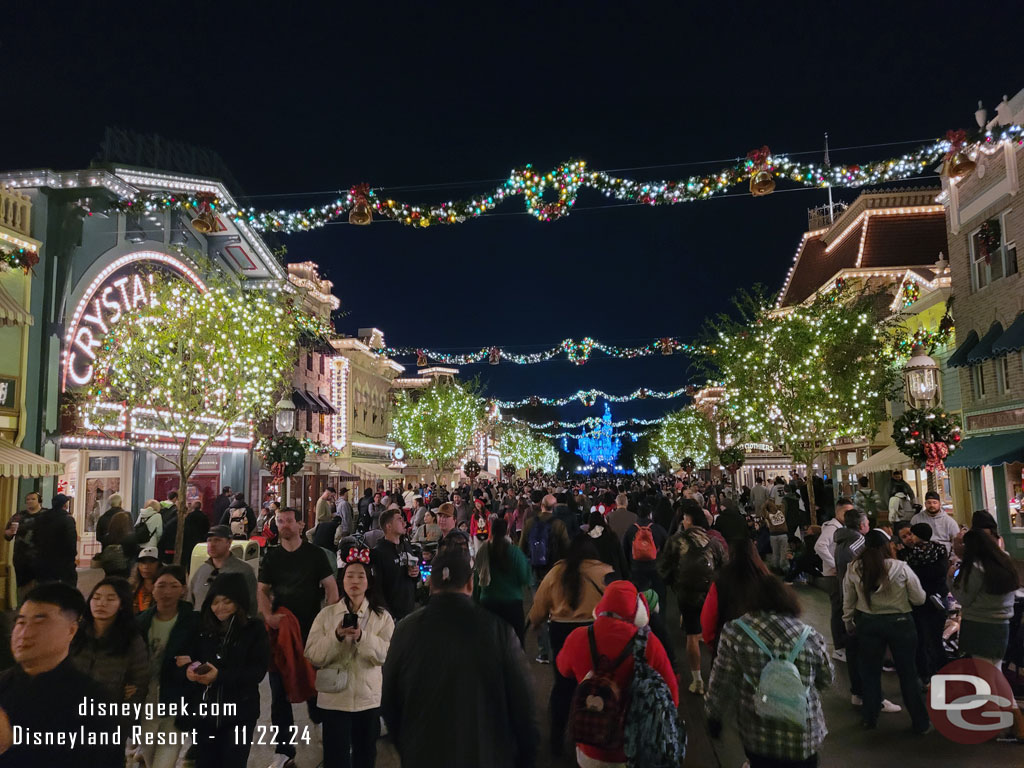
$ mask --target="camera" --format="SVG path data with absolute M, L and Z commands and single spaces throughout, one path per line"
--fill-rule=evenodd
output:
M 399 554 L 399 562 L 402 567 L 413 567 L 418 566 L 422 557 L 423 549 L 420 544 L 411 542 L 407 540 L 403 542 L 404 545 L 403 550 Z

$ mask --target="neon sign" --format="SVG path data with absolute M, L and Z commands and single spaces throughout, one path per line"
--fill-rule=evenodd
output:
M 155 251 L 139 251 L 116 259 L 93 280 L 85 291 L 71 318 L 65 338 L 62 383 L 62 391 L 69 386 L 87 386 L 93 379 L 96 353 L 109 329 L 125 315 L 137 311 L 140 306 L 151 305 L 154 300 L 153 290 L 155 273 L 141 271 L 136 267 L 148 264 L 172 273 L 179 273 L 190 281 L 201 292 L 206 290 L 205 284 L 187 264 L 177 258 Z

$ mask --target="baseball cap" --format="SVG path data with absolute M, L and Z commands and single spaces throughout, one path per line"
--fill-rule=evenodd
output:
M 232 539 L 233 536 L 229 527 L 225 525 L 215 525 L 210 528 L 207 534 L 207 539 L 215 537 L 228 539 Z
M 925 499 L 928 500 L 928 499 L 941 500 L 939 493 L 935 491 L 928 491 L 925 495 Z
M 156 547 L 149 546 L 151 547 L 145 547 L 141 549 L 138 556 L 138 560 L 141 561 L 147 559 L 158 560 L 158 551 Z
M 63 494 L 56 494 L 51 501 L 51 509 L 62 509 L 68 502 L 73 500 L 73 497 Z

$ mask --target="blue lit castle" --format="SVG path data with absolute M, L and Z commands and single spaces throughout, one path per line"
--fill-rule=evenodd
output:
M 593 471 L 603 468 L 610 471 L 615 469 L 617 459 L 622 447 L 622 440 L 614 436 L 610 406 L 606 402 L 602 420 L 589 432 L 585 428 L 582 435 L 578 440 L 578 445 L 576 453 L 584 462 L 588 471 Z

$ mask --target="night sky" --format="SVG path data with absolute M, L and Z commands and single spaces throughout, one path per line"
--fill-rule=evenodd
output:
M 467 12 L 439 11 L 434 3 L 343 3 L 330 12 L 254 2 L 231 11 L 212 3 L 62 4 L 51 14 L 44 3 L 28 3 L 0 32 L 6 104 L 0 168 L 83 168 L 93 159 L 108 124 L 216 150 L 245 190 L 244 204 L 276 207 L 314 205 L 363 180 L 411 202 L 429 203 L 487 189 L 527 161 L 545 171 L 571 157 L 639 179 L 677 178 L 726 163 L 765 143 L 777 152 L 821 154 L 823 132 L 829 131 L 833 161 L 863 162 L 900 153 L 951 128 L 972 127 L 978 98 L 990 109 L 1022 86 L 1018 27 L 1009 3 L 702 3 L 692 12 L 657 3 L 516 4 L 476 2 Z M 661 336 L 695 337 L 706 315 L 725 309 L 737 289 L 758 282 L 779 289 L 806 224 L 806 209 L 826 201 L 826 192 L 781 186 L 773 196 L 753 200 L 744 187 L 724 198 L 669 207 L 613 206 L 599 194 L 585 191 L 568 219 L 542 224 L 525 213 L 521 198 L 506 202 L 496 213 L 461 225 L 417 230 L 381 220 L 366 228 L 341 223 L 284 239 L 291 259 L 320 262 L 349 314 L 337 323 L 342 333 L 373 325 L 385 331 L 387 343 L 463 351 L 497 343 L 528 351 L 587 336 L 616 344 L 642 343 Z M 535 366 L 469 366 L 497 397 L 559 396 L 592 386 L 620 394 L 641 386 L 668 390 L 696 380 L 682 355 L 624 362 L 598 354 L 579 368 L 564 359 Z M 658 415 L 684 401 L 645 401 L 612 407 L 617 418 Z M 563 420 L 601 413 L 600 403 L 589 411 L 578 404 L 561 410 Z M 843 151 L 838 148 L 890 143 L 900 145 Z M 842 189 L 835 198 L 852 200 L 856 192 Z

